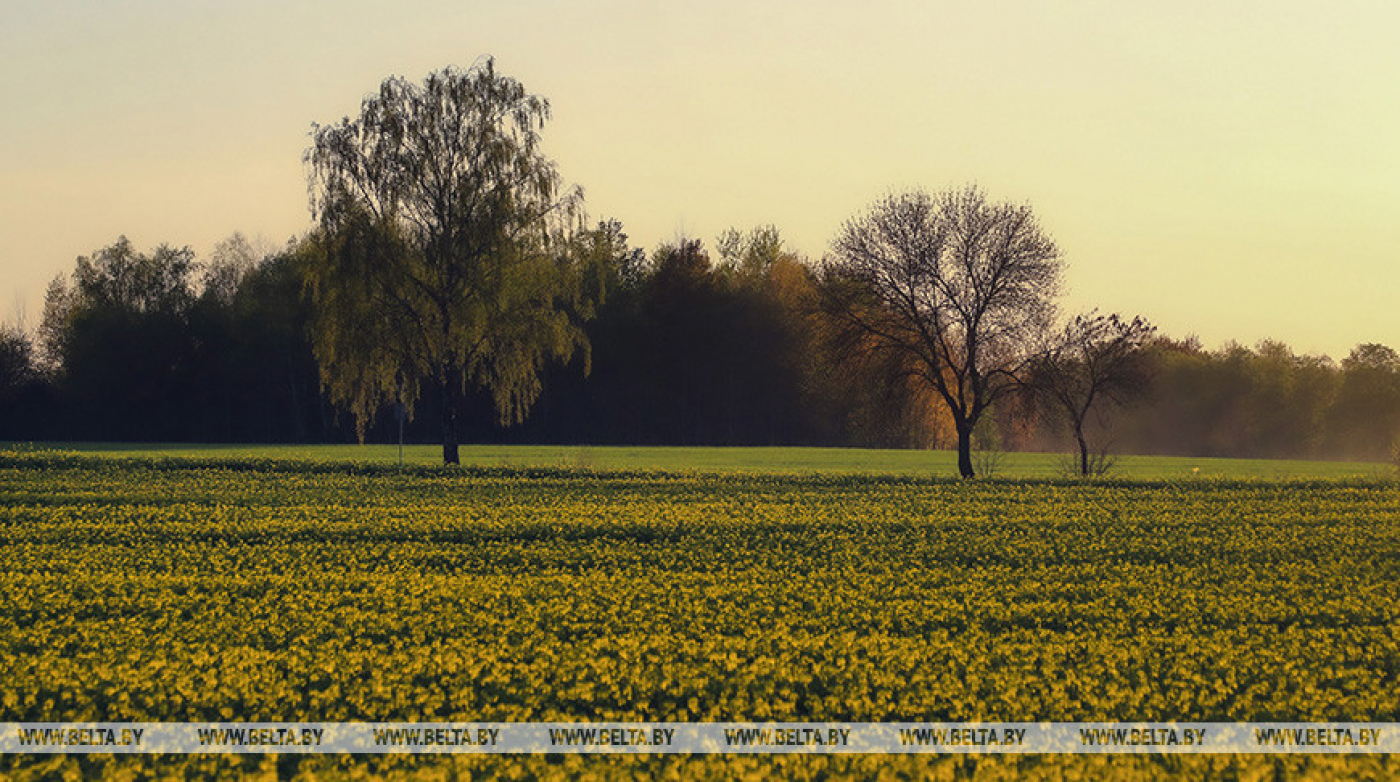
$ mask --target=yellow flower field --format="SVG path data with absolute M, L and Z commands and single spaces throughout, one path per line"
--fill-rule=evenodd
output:
M 288 462 L 170 462 L 11 454 L 0 459 L 0 721 L 567 721 L 969 721 L 1400 721 L 1400 487 L 1383 481 L 961 482 L 899 478 L 584 471 L 563 469 L 389 470 Z M 14 776 L 224 774 L 552 777 L 557 776 L 953 778 L 980 775 L 1271 778 L 1278 771 L 1361 778 L 1400 774 L 1390 757 L 745 757 L 91 757 L 3 756 L 0 771 Z

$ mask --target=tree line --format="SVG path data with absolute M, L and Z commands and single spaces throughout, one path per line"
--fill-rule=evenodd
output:
M 0 438 L 301 442 L 407 438 L 441 442 L 446 464 L 458 461 L 458 441 L 726 445 L 844 445 L 957 448 L 960 475 L 973 476 L 973 449 L 1070 448 L 1085 475 L 1105 468 L 1110 450 L 1208 455 L 1386 457 L 1400 428 L 1400 358 L 1384 345 L 1361 345 L 1339 365 L 1273 343 L 1206 351 L 1197 342 L 1163 338 L 1143 319 L 1086 313 L 1061 321 L 1055 306 L 1064 260 L 1028 206 L 994 201 L 977 187 L 889 195 L 842 225 L 828 254 L 815 263 L 792 253 L 774 227 L 727 231 L 711 245 L 683 237 L 647 252 L 632 246 L 618 221 L 585 222 L 581 191 L 567 186 L 538 144 L 550 107 L 484 59 L 466 71 L 446 69 L 418 84 L 394 77 L 365 99 L 359 116 L 314 129 L 307 156 L 315 229 L 283 248 L 257 248 L 237 233 L 200 263 L 189 249 L 162 245 L 143 253 L 124 238 L 83 258 L 50 285 L 36 335 L 8 326 L 0 335 Z
M 629 245 L 620 225 L 609 220 L 588 231 L 589 250 L 608 261 L 600 266 L 609 295 L 584 329 L 592 351 L 590 373 L 584 373 L 582 356 L 545 369 L 540 397 L 523 423 L 503 425 L 485 393 L 467 394 L 461 414 L 464 438 L 470 442 L 717 445 L 811 445 L 911 448 L 955 448 L 956 425 L 931 393 L 874 351 L 854 360 L 841 351 L 818 306 L 820 278 L 811 264 L 785 248 L 775 228 L 729 232 L 709 249 L 699 240 L 678 240 L 647 253 Z M 103 440 L 225 442 L 351 442 L 358 436 L 353 416 L 337 408 L 321 384 L 308 328 L 311 318 L 300 243 L 258 257 L 248 241 L 235 234 L 201 264 L 187 248 L 160 247 L 141 254 L 124 238 L 79 260 L 74 270 L 50 286 L 42 325 L 32 335 L 11 325 L 0 332 L 0 440 Z M 1122 404 L 1091 411 L 1085 422 L 1092 438 L 1118 452 L 1210 456 L 1387 459 L 1400 428 L 1400 354 L 1381 344 L 1360 344 L 1341 361 L 1299 354 L 1277 341 L 1208 350 L 1195 340 L 1153 336 L 1141 349 L 1144 385 Z M 1052 398 L 1013 394 L 981 424 L 977 444 L 1001 450 L 1064 450 L 1074 448 L 1073 433 Z M 410 441 L 435 442 L 436 391 L 424 389 L 421 409 L 405 430 Z M 366 438 L 384 443 L 398 437 L 397 407 L 387 402 L 365 424 Z

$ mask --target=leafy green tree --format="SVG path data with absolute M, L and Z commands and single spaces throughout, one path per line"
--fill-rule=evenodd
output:
M 187 247 L 177 248 L 162 244 L 149 253 L 138 252 L 124 235 L 111 245 L 78 259 L 70 282 L 58 277 L 48 290 L 40 332 L 44 353 L 72 407 L 72 417 L 102 436 L 139 439 L 171 439 L 188 434 L 184 424 L 199 403 L 200 367 L 194 359 L 200 342 L 190 333 L 188 317 L 195 302 L 193 276 L 196 266 L 193 252 Z
M 411 411 L 422 386 L 431 384 L 441 393 L 443 459 L 458 464 L 458 410 L 468 381 L 490 393 L 502 424 L 522 421 L 541 389 L 541 370 L 548 359 L 564 360 L 589 347 L 581 323 L 593 313 L 575 243 L 570 241 L 582 193 L 564 188 L 555 166 L 540 150 L 540 132 L 549 116 L 548 102 L 497 71 L 489 58 L 464 71 L 450 68 L 429 75 L 421 85 L 393 76 L 363 101 L 359 117 L 315 128 L 308 153 L 313 212 L 320 225 L 309 247 L 307 275 L 314 306 L 313 341 L 325 389 L 333 401 L 352 410 L 361 434 L 381 405 L 398 400 Z
M 1318 455 L 1325 438 L 1325 415 L 1336 395 L 1338 374 L 1330 359 L 1319 356 L 1298 355 L 1282 342 L 1267 339 L 1259 342 L 1246 358 L 1249 393 L 1245 400 L 1247 415 L 1245 452 L 1267 457 L 1280 458 Z
M 1400 442 L 1400 354 L 1388 346 L 1372 343 L 1357 345 L 1341 363 L 1340 390 L 1329 414 L 1334 453 L 1355 458 L 1383 458 L 1390 455 L 1391 445 Z
M 117 336 L 134 323 L 151 324 L 151 330 L 179 330 L 178 326 L 195 300 L 192 278 L 196 265 L 193 252 L 189 247 L 176 248 L 163 244 L 148 254 L 137 251 L 127 237 L 121 236 L 114 244 L 77 259 L 71 278 L 56 277 L 48 288 L 39 336 L 45 359 L 52 369 L 73 369 L 76 353 L 90 353 L 117 365 L 132 358 L 126 354 L 151 354 L 151 345 L 133 335 Z
M 784 249 L 782 237 L 777 228 L 767 224 L 745 233 L 733 228 L 728 229 L 717 238 L 716 247 L 720 260 L 719 269 L 724 273 L 736 276 L 743 280 L 760 279 L 777 263 L 784 259 L 793 259 L 794 255 Z
M 189 247 L 176 248 L 163 244 L 148 254 L 136 251 L 127 237 L 122 236 L 112 245 L 77 259 L 73 280 L 79 300 L 89 309 L 113 308 L 135 313 L 180 314 L 194 301 L 192 278 L 196 265 L 193 251 Z

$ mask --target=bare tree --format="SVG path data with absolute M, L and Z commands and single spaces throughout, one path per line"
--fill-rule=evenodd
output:
M 1029 206 L 989 202 L 983 190 L 972 186 L 931 195 L 921 191 L 889 196 L 843 226 L 823 269 L 824 306 L 849 344 L 874 345 L 876 349 L 904 357 L 909 373 L 926 382 L 947 405 L 957 434 L 959 475 L 974 477 L 971 444 L 973 429 L 990 406 L 1017 387 L 1033 355 L 1026 346 L 1040 344 L 1051 320 L 1062 267 L 1058 248 L 1041 228 Z
M 1077 469 L 1080 475 L 1089 476 L 1096 471 L 1085 429 L 1092 412 L 1106 413 L 1105 404 L 1124 405 L 1134 396 L 1144 391 L 1150 379 L 1143 347 L 1155 332 L 1155 327 L 1138 316 L 1127 322 L 1115 314 L 1105 316 L 1093 312 L 1073 318 L 1059 332 L 1049 348 L 1040 355 L 1031 374 L 1030 387 L 1034 394 L 1048 403 L 1064 420 L 1074 436 L 1078 449 Z

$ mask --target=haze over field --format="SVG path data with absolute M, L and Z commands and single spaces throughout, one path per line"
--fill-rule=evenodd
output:
M 634 243 L 648 248 L 683 233 L 711 242 L 726 227 L 774 223 L 799 252 L 820 257 L 843 221 L 890 188 L 943 187 L 976 180 L 996 197 L 1031 203 L 1070 260 L 1066 306 L 1142 313 L 1170 335 L 1199 334 L 1207 345 L 1277 337 L 1298 350 L 1342 357 L 1360 341 L 1400 345 L 1400 322 L 1392 317 L 1400 230 L 1400 58 L 1393 46 L 1400 10 L 1380 2 L 1233 4 L 1186 2 L 1157 7 L 1096 2 L 1024 3 L 821 2 L 668 4 L 650 2 L 403 4 L 277 2 L 108 4 L 22 0 L 6 4 L 0 100 L 0 320 L 38 322 L 46 282 L 123 233 L 143 248 L 163 241 L 205 252 L 235 229 L 277 243 L 310 227 L 302 162 L 311 125 L 357 112 L 359 99 L 392 73 L 415 80 L 450 63 L 465 68 L 483 53 L 554 106 L 544 141 L 566 179 L 585 186 L 590 214 L 620 218 Z

